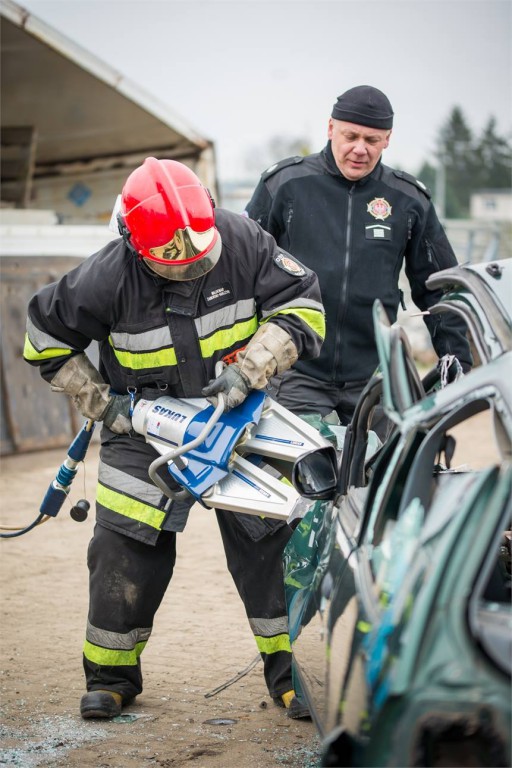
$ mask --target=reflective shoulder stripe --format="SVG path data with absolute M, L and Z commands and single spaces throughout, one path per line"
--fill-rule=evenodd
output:
M 28 334 L 26 334 L 23 352 L 23 357 L 25 360 L 34 362 L 38 361 L 43 362 L 47 360 L 59 357 L 66 357 L 70 355 L 72 351 L 70 348 L 62 348 L 48 347 L 39 352 L 34 346 L 29 338 Z
M 273 308 L 272 311 L 262 313 L 263 318 L 273 315 L 279 312 L 283 312 L 287 310 L 292 310 L 296 308 L 301 309 L 309 309 L 316 310 L 323 313 L 325 311 L 322 303 L 316 300 L 303 297 L 300 297 L 294 300 L 288 301 L 284 304 Z
M 131 650 L 120 650 L 106 649 L 95 645 L 85 640 L 83 651 L 85 658 L 92 663 L 104 666 L 136 666 L 147 641 L 143 641 L 136 644 L 135 648 Z
M 293 314 L 300 318 L 302 322 L 306 324 L 312 330 L 323 340 L 326 332 L 325 315 L 322 309 L 307 308 L 303 306 L 303 307 L 284 308 L 273 312 L 266 317 L 265 321 L 280 314 Z
M 99 504 L 117 513 L 138 521 L 158 530 L 160 530 L 166 515 L 165 511 L 161 510 L 106 487 L 98 482 L 97 488 L 96 499 Z
M 269 638 L 255 635 L 255 640 L 259 651 L 268 655 L 282 651 L 287 652 L 291 652 L 291 647 L 288 633 L 274 636 Z

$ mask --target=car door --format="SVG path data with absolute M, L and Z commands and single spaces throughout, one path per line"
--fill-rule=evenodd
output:
M 386 381 L 385 401 L 388 411 L 396 423 L 400 423 L 400 412 L 421 396 L 421 385 L 414 375 L 415 371 L 405 337 L 398 327 L 391 328 L 382 304 L 376 302 L 375 321 L 379 329 L 379 348 L 383 377 L 371 382 L 360 401 L 353 422 L 347 430 L 340 482 L 341 493 L 334 503 L 316 502 L 297 527 L 285 551 L 285 587 L 287 596 L 290 636 L 295 667 L 304 696 L 307 700 L 318 728 L 323 734 L 338 721 L 339 693 L 343 686 L 343 671 L 348 663 L 344 650 L 352 646 L 347 637 L 354 633 L 354 611 L 358 574 L 354 575 L 354 553 L 361 532 L 368 496 L 374 493 L 364 483 L 363 460 L 379 452 L 367 423 L 377 392 L 379 396 Z M 382 462 L 380 456 L 374 471 L 376 479 L 373 487 L 378 489 L 381 475 L 389 464 L 399 441 L 398 431 L 385 447 Z M 359 627 L 364 626 L 374 612 L 371 607 L 363 606 Z M 360 484 L 346 489 L 344 484 L 353 483 L 356 478 Z

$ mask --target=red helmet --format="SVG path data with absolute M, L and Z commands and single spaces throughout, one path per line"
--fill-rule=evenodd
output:
M 120 231 L 127 242 L 148 264 L 157 273 L 169 279 L 186 280 L 197 278 L 212 269 L 219 259 L 222 245 L 220 235 L 215 226 L 213 202 L 209 193 L 192 170 L 180 162 L 149 157 L 142 165 L 131 173 L 122 190 L 118 220 Z

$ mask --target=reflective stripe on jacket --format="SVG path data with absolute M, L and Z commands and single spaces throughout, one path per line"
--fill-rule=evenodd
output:
M 210 378 L 214 378 L 215 364 L 225 356 L 246 345 L 261 323 L 273 321 L 289 333 L 302 358 L 318 355 L 325 333 L 324 315 L 316 275 L 278 248 L 273 238 L 248 219 L 228 211 L 217 210 L 216 218 L 223 244 L 221 259 L 211 271 L 195 281 L 169 281 L 155 275 L 126 248 L 122 240 L 113 241 L 58 281 L 41 289 L 30 301 L 24 357 L 30 363 L 40 366 L 43 377 L 49 382 L 70 355 L 84 351 L 93 339 L 100 343 L 100 373 L 116 392 L 123 393 L 129 388 L 137 390 L 150 386 L 166 388 L 169 395 L 180 397 L 197 397 Z
M 43 377 L 49 382 L 71 355 L 83 352 L 94 339 L 99 343 L 99 369 L 105 381 L 120 395 L 131 389 L 153 398 L 163 392 L 174 397 L 201 397 L 201 390 L 215 374 L 215 365 L 221 359 L 230 357 L 247 344 L 261 323 L 274 322 L 290 334 L 301 358 L 318 355 L 325 333 L 324 313 L 316 274 L 277 247 L 274 239 L 253 221 L 228 211 L 217 210 L 216 219 L 223 245 L 220 260 L 210 272 L 195 281 L 169 281 L 155 275 L 126 248 L 122 240 L 114 241 L 56 282 L 41 289 L 30 301 L 24 357 L 29 363 L 39 366 Z M 148 543 L 154 543 L 161 529 L 182 530 L 192 501 L 171 502 L 148 481 L 147 469 L 157 453 L 141 436 L 109 435 L 107 430 L 102 444 L 97 500 L 97 519 L 102 525 Z

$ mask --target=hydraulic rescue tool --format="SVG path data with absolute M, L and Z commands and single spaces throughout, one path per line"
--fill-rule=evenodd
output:
M 170 499 L 191 496 L 203 506 L 291 521 L 303 515 L 309 506 L 302 498 L 294 486 L 306 487 L 319 498 L 336 484 L 336 452 L 333 446 L 314 428 L 260 391 L 252 391 L 241 405 L 225 414 L 222 394 L 216 409 L 205 399 L 180 399 L 164 396 L 152 401 L 141 399 L 135 406 L 132 421 L 134 430 L 144 436 L 160 455 L 149 467 L 150 478 Z M 183 489 L 174 491 L 157 471 L 165 465 L 171 478 Z
M 203 398 L 181 399 L 165 396 L 152 401 L 140 399 L 133 409 L 132 422 L 134 431 L 143 435 L 159 454 L 149 467 L 149 476 L 162 493 L 172 499 L 190 497 L 207 508 L 214 508 L 285 520 L 289 523 L 305 514 L 311 503 L 302 498 L 296 488 L 307 489 L 309 498 L 324 498 L 336 484 L 337 456 L 334 447 L 314 428 L 260 391 L 253 390 L 242 404 L 228 412 L 224 412 L 224 396 L 219 394 L 216 408 Z M 0 534 L 4 538 L 21 535 L 58 514 L 68 494 L 79 463 L 84 460 L 94 427 L 94 422 L 88 420 L 69 448 L 67 456 L 41 503 L 39 515 L 31 525 Z M 73 520 L 82 521 L 87 517 L 89 503 L 83 498 L 73 506 L 70 513 Z M 173 479 L 176 490 L 168 486 L 167 478 Z

